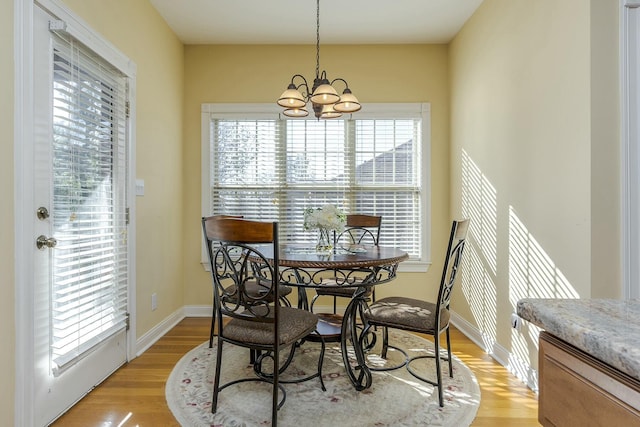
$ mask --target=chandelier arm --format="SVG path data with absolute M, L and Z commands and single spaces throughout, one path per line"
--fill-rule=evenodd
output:
M 345 87 L 345 90 L 350 88 L 349 87 L 347 81 L 341 78 L 334 78 L 336 79 L 332 80 L 330 84 L 333 86 L 336 81 L 340 81 L 344 83 Z
M 306 79 L 303 75 L 299 74 L 294 74 L 291 79 L 291 83 L 294 84 L 295 84 L 294 79 L 297 77 L 301 78 L 304 82 L 305 85 L 307 83 Z
M 311 94 L 308 83 L 306 79 L 303 75 L 299 74 L 296 74 L 292 76 L 291 81 L 291 85 L 293 85 L 296 89 L 300 91 L 302 95 L 305 99 L 305 102 L 308 102 L 309 98 L 310 98 Z M 298 84 L 297 85 L 295 81 L 296 77 L 302 79 L 302 83 Z

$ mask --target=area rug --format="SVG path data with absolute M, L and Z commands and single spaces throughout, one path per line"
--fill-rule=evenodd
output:
M 442 363 L 444 383 L 444 408 L 439 407 L 436 388 L 413 377 L 404 368 L 385 372 L 373 372 L 372 388 L 359 392 L 355 390 L 344 370 L 339 344 L 328 343 L 323 366 L 323 378 L 327 390 L 323 392 L 317 378 L 299 384 L 285 384 L 286 401 L 278 414 L 279 425 L 300 427 L 345 426 L 447 426 L 454 427 L 469 426 L 475 417 L 480 401 L 480 391 L 475 375 L 454 355 L 453 369 L 454 379 L 448 378 L 448 363 Z M 211 413 L 211 403 L 216 347 L 209 349 L 207 341 L 189 352 L 178 362 L 168 378 L 165 392 L 168 406 L 179 423 L 188 427 L 249 426 L 269 426 L 271 419 L 271 386 L 265 383 L 249 382 L 234 385 L 220 392 L 216 415 Z M 253 377 L 247 349 L 225 343 L 223 350 L 222 382 L 232 378 Z M 303 376 L 313 371 L 316 365 L 320 346 L 315 343 L 305 343 L 297 352 L 293 363 L 281 377 L 286 379 L 288 374 Z M 390 342 L 409 351 L 410 356 L 433 348 L 430 341 L 405 332 L 390 331 Z M 415 370 L 429 378 L 435 378 L 434 359 L 422 359 L 411 364 Z M 388 360 L 369 357 L 370 366 L 396 363 L 402 357 L 398 352 L 390 350 Z

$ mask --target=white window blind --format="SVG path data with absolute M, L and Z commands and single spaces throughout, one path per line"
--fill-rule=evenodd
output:
M 53 234 L 58 243 L 52 254 L 50 348 L 54 373 L 59 372 L 105 338 L 126 327 L 127 313 L 127 295 L 126 152 L 126 77 L 68 34 L 62 33 L 54 35 L 53 82 L 53 129 L 52 152 L 53 192 L 52 211 Z
M 313 244 L 317 238 L 316 233 L 303 230 L 303 213 L 306 208 L 334 204 L 348 213 L 379 215 L 383 217 L 380 244 L 402 248 L 415 260 L 424 260 L 425 234 L 423 219 L 426 199 L 422 173 L 422 119 L 420 115 L 394 117 L 393 113 L 374 118 L 338 120 L 291 120 L 247 112 L 239 114 L 210 114 L 206 132 L 209 136 L 207 143 L 209 158 L 208 182 L 203 183 L 210 193 L 202 197 L 209 201 L 204 214 L 242 215 L 246 218 L 265 220 L 276 220 L 280 222 L 280 239 L 284 242 Z

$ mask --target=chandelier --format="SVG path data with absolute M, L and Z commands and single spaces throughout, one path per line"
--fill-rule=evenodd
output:
M 296 74 L 292 77 L 291 82 L 277 101 L 278 105 L 284 107 L 284 115 L 291 117 L 305 117 L 309 114 L 306 107 L 308 102 L 311 102 L 315 117 L 319 119 L 338 118 L 344 113 L 351 113 L 359 111 L 361 107 L 360 103 L 350 90 L 346 81 L 341 78 L 336 78 L 330 82 L 325 71 L 320 72 L 320 45 L 319 0 L 317 0 L 316 27 L 316 72 L 311 91 L 304 76 Z M 345 88 L 340 96 L 333 85 L 337 82 L 342 82 Z M 297 80 L 299 84 L 295 85 Z

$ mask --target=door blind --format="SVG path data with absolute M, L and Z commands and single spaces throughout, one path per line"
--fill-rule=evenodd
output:
M 104 339 L 126 327 L 127 315 L 127 281 L 128 275 L 126 197 L 126 78 L 90 50 L 67 34 L 55 34 L 54 39 L 53 64 L 53 92 L 52 166 L 53 184 L 52 216 L 53 234 L 58 243 L 52 252 L 50 349 L 54 374 L 58 373 Z

